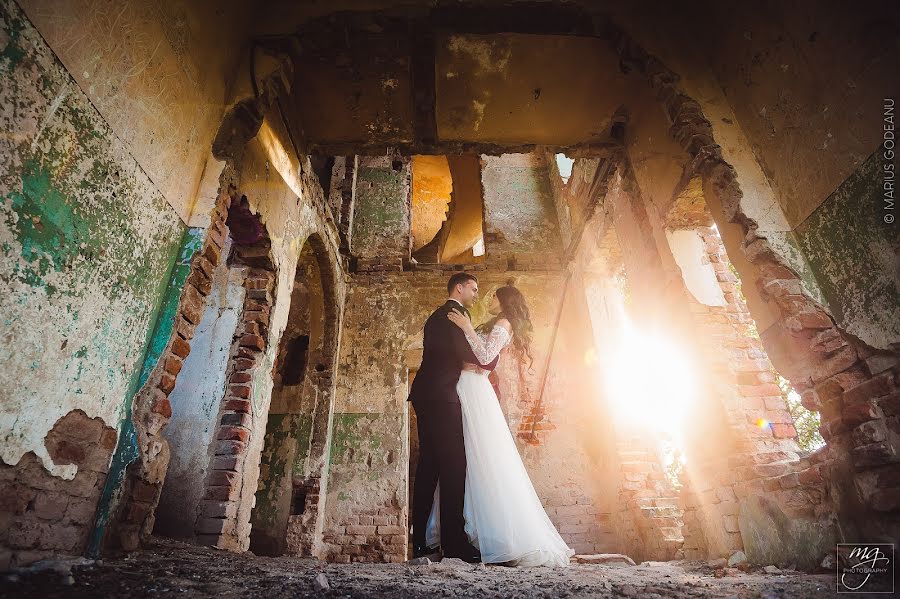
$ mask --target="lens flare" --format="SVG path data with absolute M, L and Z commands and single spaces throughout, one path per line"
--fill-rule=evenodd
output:
M 586 351 L 583 359 L 586 366 L 591 367 L 595 366 L 598 362 L 599 357 L 596 348 L 592 347 Z
M 622 329 L 622 333 L 601 359 L 603 366 L 601 374 L 613 414 L 622 421 L 632 425 L 646 426 L 669 435 L 674 439 L 678 439 L 683 428 L 682 424 L 696 392 L 693 371 L 684 351 L 659 334 L 640 331 L 627 323 Z
M 762 429 L 769 428 L 771 428 L 771 424 L 767 419 L 761 418 L 756 421 L 756 426 Z

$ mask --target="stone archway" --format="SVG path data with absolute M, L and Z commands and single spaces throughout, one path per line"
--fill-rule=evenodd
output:
M 255 506 L 251 519 L 251 548 L 255 553 L 318 556 L 322 530 L 322 515 L 329 468 L 328 451 L 330 441 L 339 328 L 335 276 L 326 247 L 318 235 L 312 235 L 306 241 L 298 261 L 287 324 L 282 336 L 272 374 L 274 383 L 266 430 Z

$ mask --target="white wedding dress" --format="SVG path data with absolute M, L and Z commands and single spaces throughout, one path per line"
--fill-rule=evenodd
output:
M 536 493 L 521 459 L 491 383 L 485 374 L 463 370 L 457 385 L 461 406 L 467 464 L 464 503 L 465 530 L 471 543 L 480 551 L 483 563 L 505 563 L 518 566 L 566 566 L 574 552 L 566 545 L 547 515 Z M 510 333 L 496 325 L 489 335 L 467 336 L 474 353 L 483 365 L 492 361 L 511 340 Z M 426 545 L 434 547 L 440 544 L 439 490 L 438 486 L 426 532 Z

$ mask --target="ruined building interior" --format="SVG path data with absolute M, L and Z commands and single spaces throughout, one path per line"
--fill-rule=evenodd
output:
M 482 296 L 512 280 L 529 301 L 535 332 L 533 364 L 505 353 L 493 378 L 505 416 L 542 503 L 565 541 L 580 555 L 625 554 L 636 562 L 703 561 L 743 554 L 748 564 L 813 571 L 840 542 L 897 543 L 900 532 L 900 231 L 892 218 L 893 144 L 886 135 L 898 92 L 900 11 L 896 2 L 619 2 L 334 0 L 330 2 L 0 0 L 0 253 L 2 364 L 0 371 L 0 571 L 18 570 L 52 556 L 118 557 L 168 539 L 233 555 L 312 557 L 325 564 L 402 563 L 411 557 L 408 524 L 418 442 L 407 392 L 421 360 L 423 321 L 445 298 L 447 277 L 460 269 L 477 275 Z M 479 323 L 488 315 L 483 301 L 471 312 Z

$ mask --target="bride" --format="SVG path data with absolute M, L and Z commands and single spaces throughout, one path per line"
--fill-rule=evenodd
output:
M 465 452 L 467 462 L 464 505 L 465 531 L 471 543 L 480 550 L 482 562 L 521 566 L 565 566 L 574 552 L 565 543 L 546 514 L 522 462 L 492 386 L 487 377 L 488 372 L 476 365 L 466 364 L 456 385 L 462 410 Z M 447 317 L 463 331 L 475 355 L 482 364 L 489 364 L 510 342 L 518 353 L 529 358 L 532 327 L 524 295 L 511 284 L 497 289 L 489 308 L 494 317 L 476 330 L 466 316 L 451 310 Z M 426 533 L 426 543 L 430 548 L 440 544 L 439 487 L 436 491 Z

